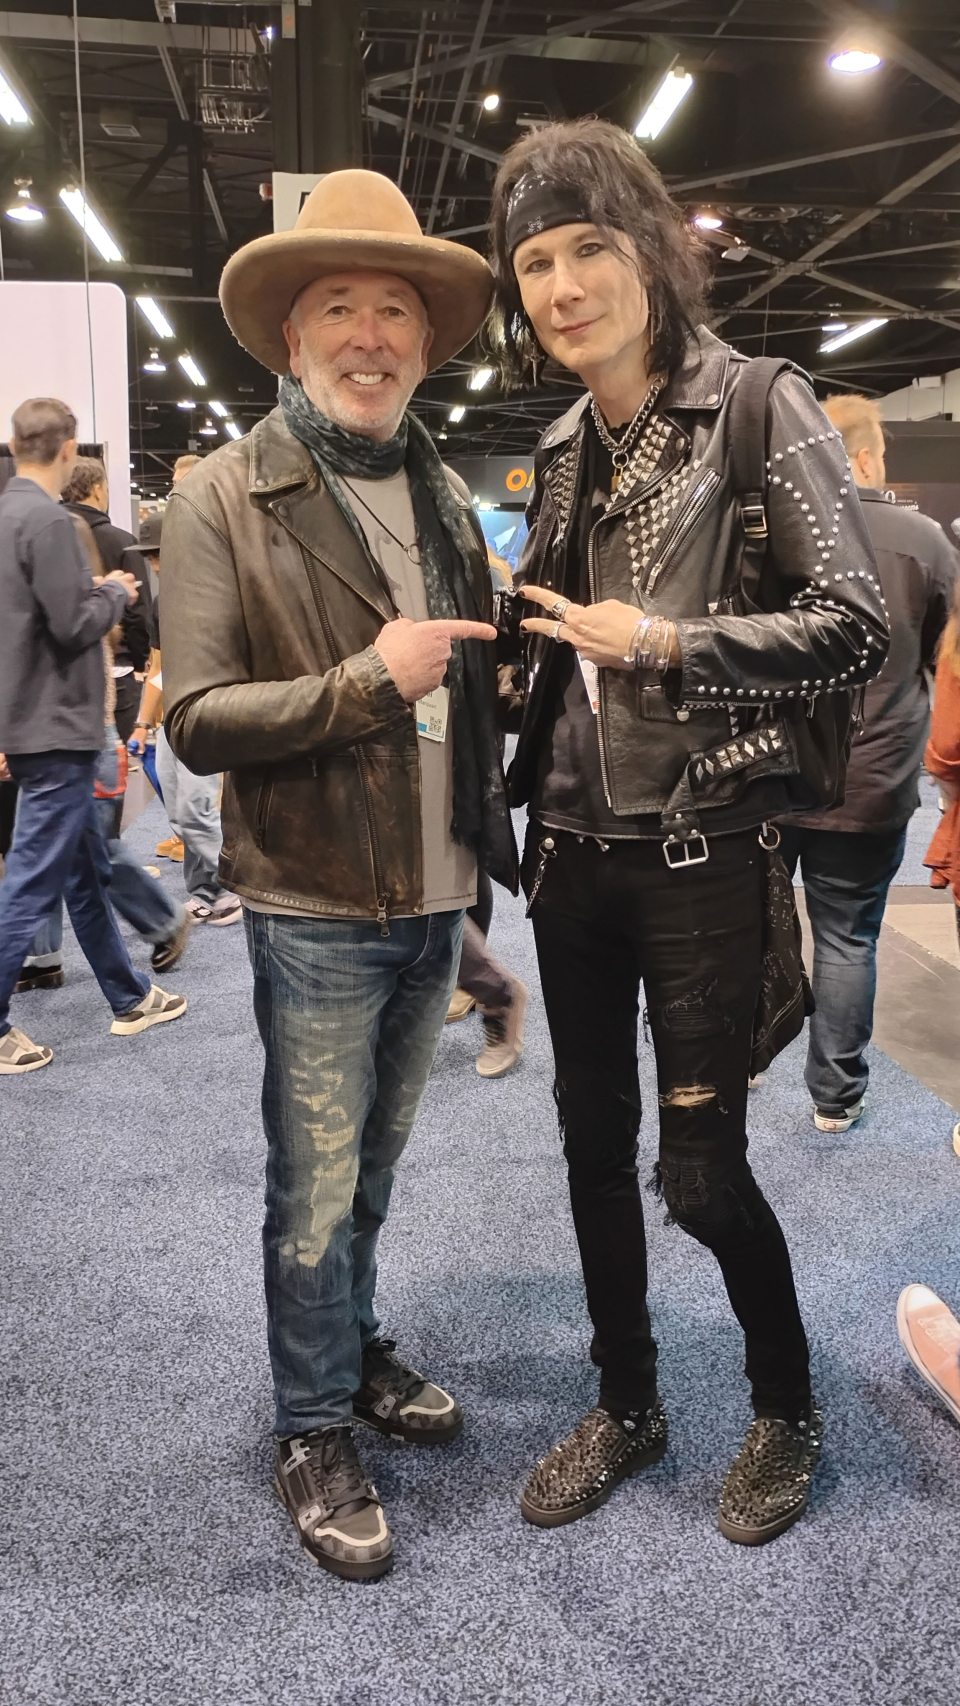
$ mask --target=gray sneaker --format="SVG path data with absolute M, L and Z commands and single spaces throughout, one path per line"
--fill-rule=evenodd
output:
M 152 984 L 149 992 L 133 1010 L 115 1018 L 111 1026 L 111 1034 L 131 1036 L 155 1025 L 179 1018 L 186 1009 L 187 1001 L 184 996 L 169 994 Z
M 362 1469 L 349 1426 L 311 1431 L 303 1435 L 276 1441 L 274 1489 L 288 1510 L 304 1549 L 318 1565 L 347 1580 L 370 1580 L 386 1574 L 393 1562 L 393 1542 L 375 1489 Z
M 14 1026 L 0 1040 L 0 1074 L 18 1074 L 33 1071 L 49 1064 L 53 1056 L 53 1051 L 45 1045 L 36 1045 L 21 1031 Z

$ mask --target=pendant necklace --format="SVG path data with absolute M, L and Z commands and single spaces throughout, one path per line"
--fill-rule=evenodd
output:
M 341 475 L 341 480 L 356 500 L 388 535 L 407 557 L 413 566 L 421 566 L 421 555 L 419 546 L 415 538 L 410 544 L 404 544 L 381 517 L 370 506 L 345 477 Z
M 662 380 L 656 379 L 650 386 L 633 418 L 618 439 L 613 438 L 595 401 L 591 396 L 591 411 L 594 424 L 601 442 L 611 454 L 613 469 L 611 493 L 615 496 L 620 485 L 624 472 L 638 440 L 650 416 L 663 384 Z

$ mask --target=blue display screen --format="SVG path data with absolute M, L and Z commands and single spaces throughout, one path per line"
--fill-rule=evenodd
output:
M 484 536 L 489 548 L 508 562 L 512 571 L 516 571 L 528 533 L 525 517 L 520 510 L 490 509 L 481 509 L 478 513 Z

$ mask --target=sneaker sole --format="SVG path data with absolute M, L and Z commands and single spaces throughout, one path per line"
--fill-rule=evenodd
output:
M 532 1525 L 544 1528 L 555 1528 L 575 1521 L 593 1512 L 603 1505 L 622 1482 L 661 1460 L 667 1451 L 669 1440 L 664 1440 L 651 1448 L 622 1470 L 603 1491 L 574 1506 L 557 1511 L 546 1511 L 529 1503 L 523 1494 L 520 1499 L 521 1515 Z
M 411 1445 L 432 1447 L 446 1444 L 457 1438 L 463 1431 L 464 1419 L 463 1415 L 445 1431 L 433 1430 L 426 1432 L 392 1428 L 379 1418 L 371 1418 L 354 1410 L 353 1417 L 355 1422 L 367 1427 L 383 1436 L 398 1440 Z
M 744 1528 L 731 1523 L 719 1512 L 718 1523 L 721 1533 L 731 1542 L 747 1546 L 758 1546 L 773 1540 L 793 1526 L 806 1513 L 809 1497 L 808 1491 L 799 1506 L 787 1516 L 761 1528 Z
M 389 1572 L 394 1562 L 394 1554 L 392 1549 L 384 1558 L 365 1563 L 361 1563 L 338 1559 L 333 1555 L 316 1551 L 309 1545 L 286 1501 L 279 1479 L 276 1475 L 273 1481 L 274 1491 L 292 1522 L 303 1550 L 313 1563 L 342 1579 L 357 1581 L 375 1580 Z
M 63 987 L 65 983 L 65 975 L 62 969 L 44 973 L 40 973 L 35 976 L 18 981 L 14 988 L 14 993 L 27 993 L 42 989 L 54 989 Z
M 211 914 L 205 921 L 216 927 L 222 927 L 232 925 L 241 922 L 242 918 L 242 906 L 235 911 L 226 916 L 217 917 Z
M 177 1019 L 183 1015 L 187 1007 L 186 998 L 182 998 L 182 1004 L 173 1010 L 149 1015 L 142 1015 L 136 1022 L 129 1022 L 121 1018 L 115 1019 L 111 1026 L 111 1034 L 120 1035 L 130 1035 L 137 1034 L 156 1025 Z
M 54 1055 L 50 1050 L 44 1057 L 39 1060 L 23 1064 L 14 1064 L 0 1063 L 0 1075 L 19 1075 L 37 1070 L 50 1064 Z
M 902 1293 L 897 1302 L 897 1325 L 900 1341 L 916 1371 L 959 1423 L 960 1421 L 960 1406 L 932 1375 L 919 1358 L 912 1341 L 906 1319 L 906 1312 Z
M 479 1061 L 475 1063 L 478 1075 L 485 1079 L 496 1079 L 505 1075 L 517 1065 L 522 1056 L 522 1045 L 506 1064 L 493 1069 L 486 1069 L 480 1065 Z
M 843 1133 L 847 1131 L 860 1120 L 865 1112 L 865 1107 L 861 1106 L 860 1111 L 849 1116 L 839 1117 L 825 1116 L 814 1110 L 814 1123 L 817 1130 L 826 1133 Z

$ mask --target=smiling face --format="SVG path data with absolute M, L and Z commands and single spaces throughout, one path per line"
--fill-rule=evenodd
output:
M 359 272 L 333 275 L 314 281 L 299 294 L 284 325 L 293 375 L 300 379 L 309 398 L 327 417 L 346 430 L 384 441 L 395 433 L 411 395 L 427 371 L 426 360 L 433 336 L 421 297 L 413 286 L 396 275 Z
M 649 302 L 637 268 L 636 250 L 624 233 L 614 233 L 611 241 L 591 224 L 569 224 L 526 238 L 514 252 L 513 263 L 523 304 L 541 347 L 566 367 L 578 373 L 592 389 L 592 381 L 626 366 L 645 365 L 648 348 Z

